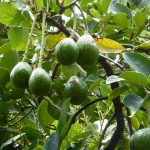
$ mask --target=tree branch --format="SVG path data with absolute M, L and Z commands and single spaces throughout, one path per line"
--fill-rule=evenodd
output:
M 92 105 L 100 101 L 102 101 L 108 99 L 108 97 L 102 97 L 95 100 L 91 101 L 90 102 L 86 104 L 73 115 L 70 125 L 69 130 L 71 126 L 73 124 L 74 124 L 75 121 L 79 114 L 83 113 L 81 112 L 83 111 Z
M 61 24 L 50 16 L 49 15 L 46 19 L 47 22 L 52 24 L 56 27 L 68 37 L 71 35 L 70 31 L 62 24 Z
M 115 131 L 109 143 L 105 149 L 103 150 L 114 150 L 123 131 L 125 126 L 123 113 L 122 110 L 122 105 L 120 101 L 120 97 L 118 97 L 112 100 L 115 110 L 115 115 L 117 123 L 117 126 Z M 108 63 L 106 59 L 100 56 L 99 57 L 99 62 L 103 67 L 108 77 L 109 76 L 110 76 L 114 74 L 112 67 L 110 64 L 111 63 Z M 113 83 L 112 82 L 111 87 L 113 91 L 114 89 L 119 87 L 119 85 L 116 81 L 115 83 Z

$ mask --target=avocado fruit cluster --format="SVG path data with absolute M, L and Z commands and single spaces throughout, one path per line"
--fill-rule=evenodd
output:
M 28 63 L 26 62 L 19 62 L 19 63 L 15 65 L 10 74 L 10 79 L 14 86 L 18 88 L 24 88 L 22 89 L 28 88 L 32 93 L 33 94 L 37 96 L 43 96 L 48 94 L 52 87 L 52 81 L 48 73 L 43 69 L 39 67 L 35 69 L 32 72 L 32 69 Z
M 99 52 L 98 48 L 95 43 L 92 36 L 87 34 L 85 34 L 80 37 L 77 42 L 70 38 L 66 38 L 62 40 L 56 45 L 55 49 L 56 57 L 59 63 L 63 65 L 70 65 L 76 62 L 82 67 L 85 68 L 89 68 L 90 66 L 92 67 L 95 63 L 96 65 L 99 56 Z

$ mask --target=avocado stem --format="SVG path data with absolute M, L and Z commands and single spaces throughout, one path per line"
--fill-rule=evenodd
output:
M 42 37 L 41 46 L 39 60 L 38 67 L 42 67 L 42 61 L 44 53 L 45 39 L 45 32 L 46 24 L 45 26 L 46 22 L 46 13 L 47 12 L 43 11 L 42 24 Z
M 25 50 L 24 56 L 23 57 L 22 62 L 25 62 L 26 61 L 28 56 L 27 57 L 29 50 L 29 46 L 31 41 L 32 35 L 35 25 L 37 18 L 39 14 L 38 12 L 35 16 L 34 20 L 33 21 L 31 29 L 29 35 L 27 43 Z

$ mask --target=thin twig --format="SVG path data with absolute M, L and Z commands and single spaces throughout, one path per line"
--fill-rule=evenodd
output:
M 126 108 L 127 114 L 127 120 L 129 129 L 130 137 L 133 133 L 133 131 L 131 119 L 129 116 L 130 116 L 130 112 L 128 108 Z
M 51 78 L 52 78 L 53 81 L 54 79 L 56 74 L 59 66 L 60 66 L 60 63 L 57 63 L 54 68 L 54 70 Z
M 86 20 L 86 19 L 82 10 L 78 4 L 74 5 L 80 10 L 84 23 L 85 27 L 85 32 L 88 32 L 88 26 Z
M 28 113 L 27 113 L 20 119 L 15 122 L 15 123 L 8 125 L 8 127 L 11 127 L 15 125 L 21 121 L 27 116 L 28 116 L 33 109 L 30 109 Z
M 81 112 L 83 111 L 89 107 L 90 106 L 100 101 L 102 101 L 108 99 L 108 97 L 102 97 L 100 98 L 99 98 L 90 102 L 85 105 L 74 114 L 71 121 L 70 126 L 71 128 L 72 123 L 73 125 L 75 121 L 79 114 L 83 113 Z
M 124 69 L 124 65 L 123 67 L 121 64 L 114 62 L 115 61 L 110 58 L 101 54 L 100 55 L 100 56 L 108 60 L 121 69 Z

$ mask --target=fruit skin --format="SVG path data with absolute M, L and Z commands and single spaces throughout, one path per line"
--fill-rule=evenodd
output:
M 85 100 L 86 102 L 87 96 L 87 85 L 83 82 L 81 82 L 77 76 L 72 76 L 68 81 L 65 86 L 64 92 L 64 96 L 67 98 L 71 97 L 69 98 L 71 98 L 71 103 L 75 105 L 77 105 L 82 104 Z
M 79 49 L 79 57 L 78 55 L 77 63 L 82 66 L 87 65 L 85 66 L 89 65 L 96 64 L 97 61 L 99 56 L 99 52 L 98 47 L 97 47 L 95 42 L 94 41 L 92 36 L 90 35 L 84 35 L 80 37 L 77 42 L 77 45 Z
M 52 86 L 52 81 L 48 73 L 43 69 L 39 67 L 34 70 L 33 71 L 29 79 L 29 88 L 30 90 L 34 95 L 41 96 L 47 95 L 50 90 L 51 90 Z
M 58 61 L 59 62 L 63 65 L 70 65 L 74 63 L 77 59 L 79 52 L 78 48 L 74 40 L 70 38 L 66 38 L 62 40 L 56 45 L 55 49 L 56 55 L 56 57 Z
M 28 86 L 28 82 L 30 75 L 32 71 L 32 69 L 28 63 L 26 62 L 19 62 L 19 63 L 15 65 L 15 66 L 12 70 L 10 74 L 10 79 L 15 86 L 21 88 L 27 88 Z
M 132 135 L 130 139 L 130 150 L 150 150 L 150 128 L 145 128 L 140 130 L 139 130 Z

